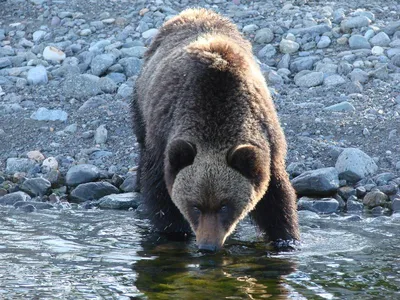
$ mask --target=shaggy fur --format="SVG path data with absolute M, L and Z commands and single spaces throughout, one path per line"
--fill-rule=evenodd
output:
M 252 55 L 251 45 L 242 36 L 229 20 L 211 11 L 203 9 L 189 9 L 165 23 L 147 51 L 142 72 L 137 81 L 132 108 L 135 131 L 140 148 L 140 159 L 138 173 L 138 186 L 142 192 L 149 217 L 159 231 L 170 233 L 188 233 L 193 230 L 199 243 L 216 243 L 219 248 L 226 238 L 234 229 L 238 221 L 249 213 L 262 231 L 272 240 L 285 239 L 299 239 L 296 206 L 296 197 L 285 170 L 286 142 L 272 101 L 264 79 Z

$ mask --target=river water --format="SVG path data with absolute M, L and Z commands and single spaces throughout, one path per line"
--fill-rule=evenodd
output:
M 0 299 L 269 299 L 400 299 L 400 213 L 389 216 L 318 216 L 314 213 L 300 212 L 302 244 L 298 251 L 283 253 L 273 252 L 264 245 L 253 226 L 248 222 L 244 222 L 226 244 L 224 251 L 215 255 L 198 254 L 193 240 L 186 242 L 170 242 L 151 232 L 148 222 L 137 217 L 134 212 L 105 210 L 44 210 L 28 214 L 10 208 L 0 207 Z

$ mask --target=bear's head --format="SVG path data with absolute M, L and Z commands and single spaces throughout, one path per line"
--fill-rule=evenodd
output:
M 169 144 L 165 158 L 165 181 L 172 200 L 189 223 L 196 236 L 196 241 L 200 250 L 214 252 L 220 249 L 228 236 L 235 228 L 238 222 L 248 214 L 262 197 L 268 186 L 270 175 L 270 157 L 268 147 L 262 147 L 249 143 L 237 144 L 224 151 L 215 151 L 204 149 L 199 149 L 198 145 L 182 139 L 176 139 Z

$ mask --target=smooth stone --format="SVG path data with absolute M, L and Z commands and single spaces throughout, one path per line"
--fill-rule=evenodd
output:
M 26 179 L 20 186 L 20 189 L 25 192 L 32 196 L 41 196 L 46 195 L 49 191 L 51 187 L 51 184 L 47 179 L 43 178 L 28 178 L 30 179 Z
M 29 70 L 27 76 L 27 80 L 29 84 L 34 85 L 45 84 L 48 82 L 48 78 L 46 69 L 43 65 L 39 65 Z
M 267 44 L 273 41 L 274 37 L 274 35 L 273 31 L 269 28 L 265 28 L 258 30 L 255 36 L 254 40 L 256 43 L 263 44 Z
M 118 63 L 124 68 L 125 75 L 128 77 L 134 76 L 139 74 L 140 71 L 142 66 L 142 62 L 139 58 L 133 57 L 128 57 L 120 59 Z
M 324 108 L 324 110 L 329 111 L 343 112 L 354 111 L 356 110 L 354 106 L 352 104 L 347 101 L 343 101 L 343 102 L 338 103 Z
M 80 203 L 87 201 L 98 200 L 106 195 L 115 194 L 119 192 L 118 188 L 107 182 L 89 182 L 80 184 L 71 192 L 70 196 L 71 200 Z
M 158 35 L 158 29 L 154 28 L 147 30 L 146 31 L 142 33 L 142 37 L 145 39 L 153 38 L 157 33 Z
M 114 64 L 116 59 L 114 55 L 110 54 L 103 54 L 96 56 L 92 59 L 91 66 L 91 72 L 93 75 L 100 76 L 104 74 L 107 70 L 110 67 Z
M 20 191 L 16 192 L 4 195 L 5 196 L 0 197 L 0 205 L 13 205 L 18 202 L 24 201 L 28 201 L 32 198 L 29 195 L 24 192 Z
M 346 208 L 348 212 L 358 212 L 363 210 L 364 206 L 362 203 L 354 200 L 348 200 L 346 204 Z
M 147 48 L 142 46 L 133 46 L 135 47 L 125 48 L 121 49 L 122 56 L 125 57 L 132 57 L 143 58 L 147 50 Z
M 280 52 L 286 54 L 290 54 L 298 51 L 300 47 L 300 45 L 296 42 L 286 39 L 282 39 L 279 46 Z
M 392 203 L 392 210 L 395 212 L 400 212 L 400 198 L 397 198 L 393 200 Z
M 105 144 L 107 140 L 108 136 L 108 132 L 104 124 L 102 125 L 101 125 L 96 129 L 94 137 L 96 145 L 97 144 Z
M 388 35 L 384 32 L 380 32 L 377 34 L 368 41 L 374 46 L 376 46 L 387 47 L 391 41 Z
M 276 53 L 277 52 L 274 46 L 270 44 L 268 44 L 262 48 L 258 53 L 258 57 L 262 58 L 264 57 L 268 58 L 272 58 Z
M 296 191 L 298 195 L 313 196 L 328 196 L 336 193 L 339 186 L 339 179 L 337 170 L 332 167 L 308 171 L 307 171 L 296 177 L 292 180 L 292 184 Z
M 317 48 L 321 49 L 326 48 L 331 44 L 331 39 L 327 36 L 322 36 L 320 40 L 317 44 Z
M 322 84 L 324 80 L 324 74 L 321 72 L 308 72 L 310 73 L 304 75 L 300 77 L 295 76 L 295 83 L 296 85 L 301 87 L 305 87 L 309 88 L 310 87 L 314 87 Z
M 51 171 L 52 170 L 58 170 L 59 164 L 56 158 L 54 157 L 49 157 L 44 160 L 43 159 L 42 166 L 42 170 L 46 172 L 46 173 Z
M 400 31 L 400 20 L 389 23 L 386 27 L 385 27 L 383 31 L 387 34 L 389 35 L 393 35 L 396 31 Z
M 365 27 L 369 26 L 371 20 L 364 16 L 355 16 L 357 17 L 352 17 L 344 19 L 341 23 L 340 26 L 342 30 L 342 31 L 347 32 L 351 31 L 352 29 L 357 28 Z
M 349 73 L 349 76 L 352 82 L 356 82 L 365 83 L 368 81 L 369 77 L 368 73 L 360 69 L 357 68 L 355 69 Z
M 120 187 L 121 190 L 125 192 L 134 192 L 136 189 L 137 177 L 137 173 L 135 172 L 129 172 L 123 182 Z
M 97 76 L 89 74 L 83 74 L 79 75 L 68 75 L 64 81 L 62 87 L 62 91 L 64 95 L 69 98 L 83 99 L 98 95 L 102 93 L 101 86 L 100 88 L 99 82 L 100 78 Z
M 108 195 L 101 198 L 96 205 L 101 208 L 106 209 L 129 209 L 131 208 L 136 209 L 139 205 L 141 202 L 141 194 L 132 192 L 128 192 L 130 193 L 114 194 Z
M 356 182 L 368 176 L 372 175 L 376 173 L 378 169 L 378 167 L 373 159 L 359 149 L 355 148 L 345 148 L 339 156 L 336 162 L 335 167 L 339 174 L 339 179 L 344 179 L 350 182 Z
M 307 57 L 299 57 L 295 59 L 291 64 L 290 62 L 290 71 L 294 73 L 297 73 L 303 70 L 312 70 L 313 68 L 314 63 L 315 63 L 321 59 L 317 56 L 309 56 Z
M 289 31 L 288 32 L 293 34 L 296 35 L 307 35 L 305 34 L 314 35 L 320 35 L 326 32 L 330 32 L 332 30 L 331 26 L 330 26 L 326 24 L 318 24 L 320 25 L 316 25 L 303 28 L 299 28 L 289 29 Z
M 380 191 L 370 191 L 372 192 L 368 192 L 363 199 L 363 204 L 370 208 L 385 205 L 389 199 L 389 197 L 385 194 Z
M 1 57 L 0 60 L 0 69 L 3 68 L 12 66 L 12 60 L 11 62 L 10 58 L 6 57 Z
M 88 164 L 79 164 L 81 165 L 76 165 L 70 168 L 67 173 L 66 176 L 66 184 L 69 186 L 76 186 L 83 183 L 94 181 L 98 179 L 100 175 L 100 171 L 96 166 Z
M 27 153 L 27 157 L 30 159 L 37 161 L 35 162 L 40 162 L 44 160 L 45 159 L 44 155 L 39 151 L 35 150 L 34 151 L 30 151 Z
M 59 61 L 58 62 L 63 60 L 66 58 L 66 54 L 62 51 L 52 46 L 46 46 L 44 50 L 42 55 L 45 60 L 55 61 Z
M 54 209 L 54 207 L 52 204 L 44 202 L 30 201 L 19 201 L 21 202 L 16 202 L 14 205 L 15 208 L 17 208 L 21 209 L 26 212 L 31 212 L 37 209 Z M 33 207 L 34 209 L 31 208 Z
M 250 24 L 248 25 L 247 25 L 242 28 L 242 32 L 245 33 L 251 33 L 259 29 L 259 27 L 255 24 Z
M 30 117 L 32 119 L 40 121 L 66 121 L 68 117 L 68 113 L 62 110 L 50 110 L 46 108 L 42 107 L 40 107 L 37 111 L 33 113 Z
M 322 214 L 330 214 L 334 213 L 338 210 L 339 206 L 339 202 L 335 199 L 331 198 L 327 198 L 317 199 L 305 197 L 301 197 L 298 202 L 298 209 L 301 210 L 306 210 Z
M 349 40 L 349 45 L 351 49 L 370 49 L 371 47 L 370 43 L 368 41 L 364 36 L 358 35 L 352 35 Z
M 6 161 L 6 167 L 5 172 L 9 174 L 13 174 L 19 172 L 28 173 L 29 171 L 30 170 L 36 166 L 36 162 L 33 160 L 26 158 L 8 158 Z
M 333 86 L 340 85 L 346 83 L 346 80 L 341 76 L 337 74 L 335 74 L 330 76 L 329 76 L 324 79 L 324 85 L 329 86 Z

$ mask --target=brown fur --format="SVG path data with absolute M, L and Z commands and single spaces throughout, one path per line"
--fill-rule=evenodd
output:
M 271 240 L 299 239 L 295 194 L 285 170 L 286 143 L 276 112 L 264 79 L 252 55 L 251 47 L 230 21 L 211 11 L 203 9 L 189 9 L 165 23 L 148 50 L 142 72 L 138 79 L 132 108 L 136 135 L 141 148 L 138 179 L 149 214 L 158 230 L 170 233 L 186 233 L 191 229 L 195 232 L 198 244 L 219 248 L 234 229 L 238 221 L 249 213 L 261 230 L 265 231 Z

